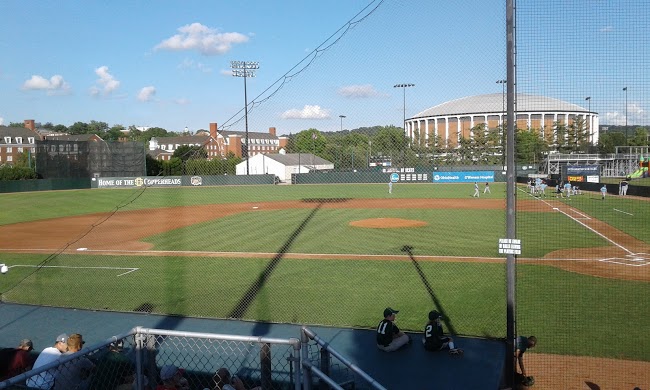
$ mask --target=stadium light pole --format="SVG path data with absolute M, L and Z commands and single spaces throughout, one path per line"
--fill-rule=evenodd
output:
M 249 175 L 249 147 L 248 124 L 248 119 L 247 86 L 246 79 L 249 77 L 255 77 L 255 70 L 259 69 L 259 62 L 241 61 L 231 61 L 232 76 L 237 77 L 244 77 L 245 107 L 245 135 L 246 167 L 246 175 Z
M 414 84 L 408 83 L 406 84 L 398 84 L 394 85 L 394 88 L 402 88 L 403 90 L 403 128 L 406 133 L 405 116 L 406 107 L 405 100 L 405 94 L 406 88 L 412 87 L 416 85 Z
M 340 129 L 342 133 L 343 127 L 343 118 L 347 118 L 346 117 L 345 115 L 339 115 L 340 121 Z
M 625 93 L 625 130 L 626 146 L 629 146 L 628 131 L 628 100 L 627 87 L 624 87 L 623 90 Z

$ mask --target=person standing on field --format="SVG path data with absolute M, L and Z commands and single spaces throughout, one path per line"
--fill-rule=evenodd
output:
M 607 188 L 605 184 L 601 187 L 600 191 L 601 193 L 601 199 L 604 200 L 607 192 Z
M 480 197 L 479 187 L 478 186 L 477 182 L 475 182 L 474 185 L 474 194 L 471 196 L 476 197 L 478 197 L 476 198 Z
M 490 185 L 489 187 L 489 182 L 487 182 L 486 181 L 485 186 L 483 193 L 485 194 L 486 193 L 490 193 L 491 195 Z
M 624 180 L 620 182 L 620 188 L 619 195 L 624 196 L 626 196 L 628 188 L 628 184 L 630 184 L 625 180 Z
M 393 183 L 392 179 L 391 179 L 388 184 L 388 193 L 391 194 L 392 194 L 392 191 Z
M 378 325 L 376 331 L 376 342 L 379 349 L 386 352 L 392 352 L 411 342 L 410 337 L 399 330 L 399 328 L 394 324 L 395 316 L 399 311 L 389 307 L 384 310 L 384 318 Z

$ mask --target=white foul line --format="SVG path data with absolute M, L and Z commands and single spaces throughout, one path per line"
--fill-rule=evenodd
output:
M 601 237 L 607 241 L 620 248 L 626 252 L 630 254 L 634 254 L 634 253 L 621 245 L 592 228 L 579 220 L 571 216 L 567 213 L 562 210 L 551 205 L 545 200 L 540 200 L 555 210 L 560 212 L 569 218 L 573 220 L 586 228 Z M 520 189 L 519 189 L 521 192 L 526 192 Z
M 633 214 L 622 211 L 615 208 L 612 210 L 619 212 L 632 216 L 633 216 Z
M 135 271 L 140 269 L 138 268 L 112 267 L 94 267 L 72 266 L 48 266 L 26 265 L 13 265 L 8 268 L 19 267 L 44 268 L 55 268 L 78 269 L 96 269 L 119 270 L 129 270 L 116 276 L 119 277 Z

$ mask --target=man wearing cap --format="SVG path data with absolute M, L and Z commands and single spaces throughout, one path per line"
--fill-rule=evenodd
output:
M 67 334 L 60 334 L 55 341 L 54 346 L 46 348 L 40 353 L 34 364 L 33 369 L 36 369 L 58 359 L 61 355 L 63 353 L 67 351 Z M 28 378 L 26 383 L 28 387 L 40 389 L 51 389 L 54 383 L 54 376 L 57 369 L 51 369 Z
M 389 307 L 384 310 L 384 319 L 379 324 L 376 330 L 377 334 L 376 339 L 378 349 L 388 352 L 392 352 L 407 344 L 409 344 L 411 340 L 409 336 L 400 331 L 398 327 L 394 324 L 395 316 L 399 311 Z
M 160 378 L 162 383 L 157 386 L 155 390 L 189 390 L 189 385 L 187 380 L 182 377 L 182 371 L 174 365 L 166 365 L 161 368 L 160 373 Z
M 58 367 L 55 376 L 54 390 L 65 390 L 70 389 L 81 390 L 89 388 L 91 380 L 91 372 L 95 369 L 95 364 L 91 362 L 88 358 L 82 356 L 64 363 Z M 71 355 L 81 350 L 85 343 L 81 334 L 71 334 L 67 340 L 67 352 L 63 353 L 61 358 Z
M 30 370 L 34 361 L 30 353 L 33 348 L 33 342 L 29 339 L 22 339 L 18 347 L 14 348 L 7 348 L 0 350 L 0 381 L 8 379 Z
M 455 347 L 454 343 L 452 338 L 444 336 L 443 330 L 441 322 L 442 315 L 434 309 L 428 316 L 429 320 L 425 326 L 424 332 L 424 336 L 422 340 L 425 350 L 430 351 L 438 351 L 449 348 L 449 355 L 462 355 L 464 350 Z

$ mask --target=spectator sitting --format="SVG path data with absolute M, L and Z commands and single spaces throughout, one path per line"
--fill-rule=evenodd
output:
M 61 356 L 61 354 L 67 351 L 67 340 L 68 336 L 66 334 L 62 334 L 56 337 L 54 346 L 46 348 L 40 353 L 33 366 L 33 370 L 55 361 Z M 26 383 L 28 387 L 47 390 L 53 387 L 54 381 L 54 374 L 57 369 L 51 369 L 26 379 Z
M 0 350 L 0 381 L 8 379 L 30 370 L 35 360 L 29 355 L 33 348 L 33 344 L 31 340 L 27 339 L 22 339 L 17 348 L 8 348 Z
M 218 370 L 213 378 L 215 385 L 214 390 L 246 390 L 245 386 L 241 379 L 235 376 L 231 376 L 231 375 L 228 369 L 222 367 Z M 249 390 L 260 390 L 261 388 L 259 386 Z
M 166 365 L 161 368 L 160 373 L 160 378 L 162 383 L 157 386 L 155 390 L 189 390 L 189 385 L 187 379 L 182 377 L 182 370 L 178 369 L 175 365 Z
M 88 389 L 91 381 L 91 372 L 95 369 L 95 364 L 91 362 L 88 358 L 82 356 L 67 362 L 59 366 L 56 373 L 55 378 L 54 390 L 69 390 L 67 389 L 83 390 Z M 71 334 L 67 340 L 67 351 L 60 357 L 68 356 L 81 350 L 85 342 L 80 334 Z

